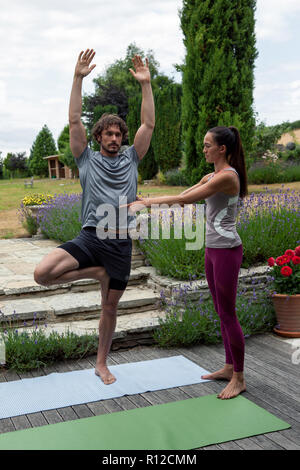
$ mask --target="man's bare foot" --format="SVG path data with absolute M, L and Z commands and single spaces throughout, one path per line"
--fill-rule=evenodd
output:
M 101 378 L 102 382 L 106 385 L 108 385 L 114 383 L 116 380 L 115 376 L 112 374 L 106 366 L 97 366 L 95 369 L 95 374 Z
M 241 393 L 245 391 L 246 391 L 246 385 L 243 376 L 238 376 L 234 374 L 234 375 L 229 383 L 222 391 L 218 396 L 218 398 L 223 399 L 229 399 L 233 398 L 237 396 Z
M 233 375 L 233 366 L 227 365 L 225 365 L 224 368 L 221 369 L 211 374 L 209 374 L 201 376 L 202 379 L 213 380 L 231 380 Z

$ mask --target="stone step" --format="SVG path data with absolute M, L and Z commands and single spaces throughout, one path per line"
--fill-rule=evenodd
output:
M 25 298 L 5 300 L 0 299 L 0 323 L 9 325 L 10 323 L 38 320 L 43 320 L 47 323 L 68 320 L 72 321 L 86 319 L 99 318 L 101 306 L 101 294 L 99 289 L 86 292 L 71 292 L 35 298 Z M 127 313 L 137 313 L 142 311 L 153 310 L 157 308 L 160 295 L 147 288 L 129 286 L 124 293 L 119 303 L 118 310 L 119 315 Z
M 40 297 L 58 294 L 60 293 L 73 292 L 82 292 L 92 290 L 99 290 L 99 281 L 88 279 L 75 281 L 71 283 L 56 285 L 49 287 L 41 286 L 35 283 L 33 276 L 22 279 L 8 280 L 2 287 L 0 290 L 0 304 L 2 300 L 11 300 L 19 297 L 26 298 L 35 296 Z M 139 285 L 146 282 L 149 275 L 146 271 L 141 271 L 136 269 L 132 269 L 130 275 L 128 286 L 133 285 Z
M 117 323 L 113 338 L 113 343 L 117 343 L 130 342 L 133 347 L 133 342 L 138 343 L 142 343 L 146 340 L 153 343 L 153 332 L 159 325 L 159 320 L 165 318 L 165 312 L 161 310 L 148 310 L 150 311 L 128 314 L 118 315 Z M 79 321 L 78 320 L 66 322 L 50 323 L 45 326 L 42 323 L 38 328 L 48 337 L 52 332 L 56 332 L 61 335 L 69 332 L 80 336 L 87 334 L 98 334 L 99 318 L 95 319 Z M 26 327 L 28 326 L 18 329 L 19 332 L 22 331 L 32 332 L 37 326 Z

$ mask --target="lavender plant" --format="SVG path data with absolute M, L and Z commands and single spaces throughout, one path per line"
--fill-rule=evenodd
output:
M 70 359 L 80 359 L 92 354 L 96 354 L 98 346 L 98 336 L 95 334 L 77 335 L 68 331 L 63 334 L 53 331 L 48 336 L 43 328 L 37 328 L 30 333 L 21 329 L 7 329 L 2 334 L 5 345 L 6 355 L 6 367 L 18 371 L 25 371 L 39 368 L 51 365 L 55 362 Z
M 286 246 L 297 246 L 300 242 L 300 193 L 285 189 L 283 184 L 281 190 L 275 193 L 268 190 L 258 194 L 253 193 L 241 202 L 237 222 L 237 230 L 242 240 L 244 253 L 242 267 L 246 268 L 265 262 L 269 257 L 270 252 L 276 257 L 284 251 Z M 180 239 L 174 239 L 173 233 L 174 221 L 172 221 L 170 239 L 166 240 L 161 237 L 162 229 L 160 229 L 160 240 L 140 240 L 140 247 L 151 264 L 163 275 L 170 276 L 177 279 L 186 280 L 194 276 L 199 278 L 204 276 L 204 247 L 198 250 L 188 252 L 185 248 L 187 241 L 184 236 Z
M 165 347 L 188 346 L 197 343 L 212 344 L 221 342 L 220 321 L 215 309 L 211 298 L 207 299 L 202 293 L 196 302 L 191 294 L 196 290 L 189 285 L 180 288 L 175 292 L 175 296 L 171 299 L 166 298 L 163 291 L 161 293 L 161 306 L 166 313 L 165 318 L 159 320 L 159 327 L 154 333 L 154 338 L 160 347 Z M 243 288 L 239 289 L 237 297 L 237 304 L 236 311 L 245 337 L 255 334 L 271 331 L 275 324 L 275 315 L 273 306 L 270 300 L 270 296 L 260 287 L 257 289 L 258 281 L 253 281 L 250 292 Z
M 64 193 L 53 196 L 54 198 L 51 203 L 44 207 L 42 206 L 38 213 L 37 220 L 42 233 L 49 238 L 64 242 L 74 238 L 79 234 L 81 227 L 81 204 L 82 194 L 70 194 Z

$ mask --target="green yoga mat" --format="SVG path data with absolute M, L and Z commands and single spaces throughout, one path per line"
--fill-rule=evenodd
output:
M 262 408 L 241 396 L 230 400 L 219 400 L 215 394 L 203 397 L 114 413 L 12 432 L 0 435 L 0 450 L 15 450 L 152 450 L 189 450 L 204 446 L 281 430 L 289 428 L 289 424 L 279 419 Z

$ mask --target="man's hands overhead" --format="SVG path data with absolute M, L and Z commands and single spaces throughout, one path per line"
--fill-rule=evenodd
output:
M 85 52 L 81 51 L 78 58 L 75 69 L 75 76 L 79 76 L 84 77 L 88 75 L 96 66 L 96 64 L 90 65 L 95 55 L 95 51 L 92 49 L 87 49 Z
M 130 68 L 129 70 L 135 79 L 141 84 L 146 83 L 150 83 L 151 79 L 149 68 L 149 63 L 147 57 L 144 64 L 140 56 L 139 55 L 135 55 L 132 60 L 135 70 L 134 70 Z

